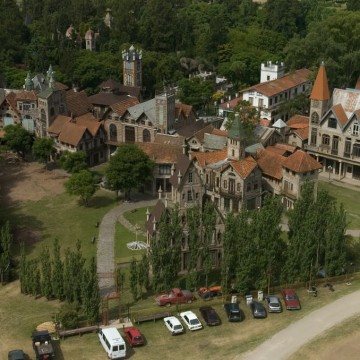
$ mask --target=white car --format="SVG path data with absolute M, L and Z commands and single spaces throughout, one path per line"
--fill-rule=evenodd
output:
M 184 329 L 182 325 L 178 319 L 174 316 L 169 316 L 171 317 L 166 317 L 164 318 L 164 322 L 166 326 L 171 333 L 172 335 L 179 334 L 184 332 Z
M 192 331 L 202 329 L 202 325 L 200 321 L 195 314 L 191 311 L 188 311 L 180 313 L 180 316 L 183 321 L 186 325 L 190 331 Z

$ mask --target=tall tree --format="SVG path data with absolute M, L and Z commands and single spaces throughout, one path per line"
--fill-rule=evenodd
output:
M 135 301 L 138 299 L 138 294 L 139 290 L 138 285 L 138 271 L 136 259 L 133 257 L 130 264 L 130 290 L 132 294 L 134 302 Z
M 11 262 L 12 254 L 11 250 L 12 246 L 13 238 L 8 220 L 0 229 L 0 283 L 2 284 L 10 280 Z
M 53 281 L 53 273 L 51 261 L 50 254 L 48 247 L 45 246 L 41 249 L 39 261 L 40 262 L 41 282 L 41 293 L 43 297 L 44 295 L 47 299 L 51 299 L 53 296 L 53 287 L 52 289 Z
M 119 147 L 111 158 L 108 166 L 106 170 L 106 180 L 113 189 L 117 191 L 123 191 L 126 198 L 130 198 L 130 193 L 132 189 L 139 188 L 146 185 L 151 180 L 154 163 L 144 152 L 135 145 L 131 144 L 124 144 Z
M 61 256 L 59 240 L 56 237 L 53 243 L 52 258 L 52 266 L 53 272 L 52 281 L 53 291 L 55 298 L 60 300 L 61 301 L 65 300 L 64 299 L 64 265 Z

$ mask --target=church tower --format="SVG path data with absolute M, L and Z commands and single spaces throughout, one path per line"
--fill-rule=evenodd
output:
M 138 87 L 142 88 L 142 50 L 136 50 L 133 44 L 127 51 L 125 50 L 122 51 L 123 67 L 123 85 L 133 87 Z
M 322 62 L 319 69 L 310 97 L 311 102 L 310 107 L 310 118 L 309 135 L 310 145 L 313 146 L 317 145 L 318 130 L 322 117 L 329 108 L 330 97 L 330 93 L 328 83 L 326 71 L 324 62 Z
M 175 90 L 166 90 L 155 95 L 155 103 L 156 121 L 156 125 L 158 129 L 161 133 L 165 134 L 174 130 L 175 120 Z

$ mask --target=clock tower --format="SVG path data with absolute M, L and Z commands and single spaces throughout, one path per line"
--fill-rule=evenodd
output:
M 127 50 L 122 50 L 123 68 L 123 83 L 125 86 L 136 87 L 142 88 L 142 50 L 136 50 L 133 45 Z

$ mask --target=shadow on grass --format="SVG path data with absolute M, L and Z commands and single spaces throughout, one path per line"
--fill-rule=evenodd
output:
M 100 195 L 101 196 L 95 196 L 92 198 L 90 200 L 87 206 L 87 207 L 95 209 L 103 208 L 115 203 L 116 199 L 115 198 L 115 194 L 113 197 Z M 83 205 L 81 202 L 79 204 Z
M 60 340 L 54 340 L 52 341 L 55 353 L 56 359 L 57 360 L 64 360 L 64 358 L 60 345 Z

